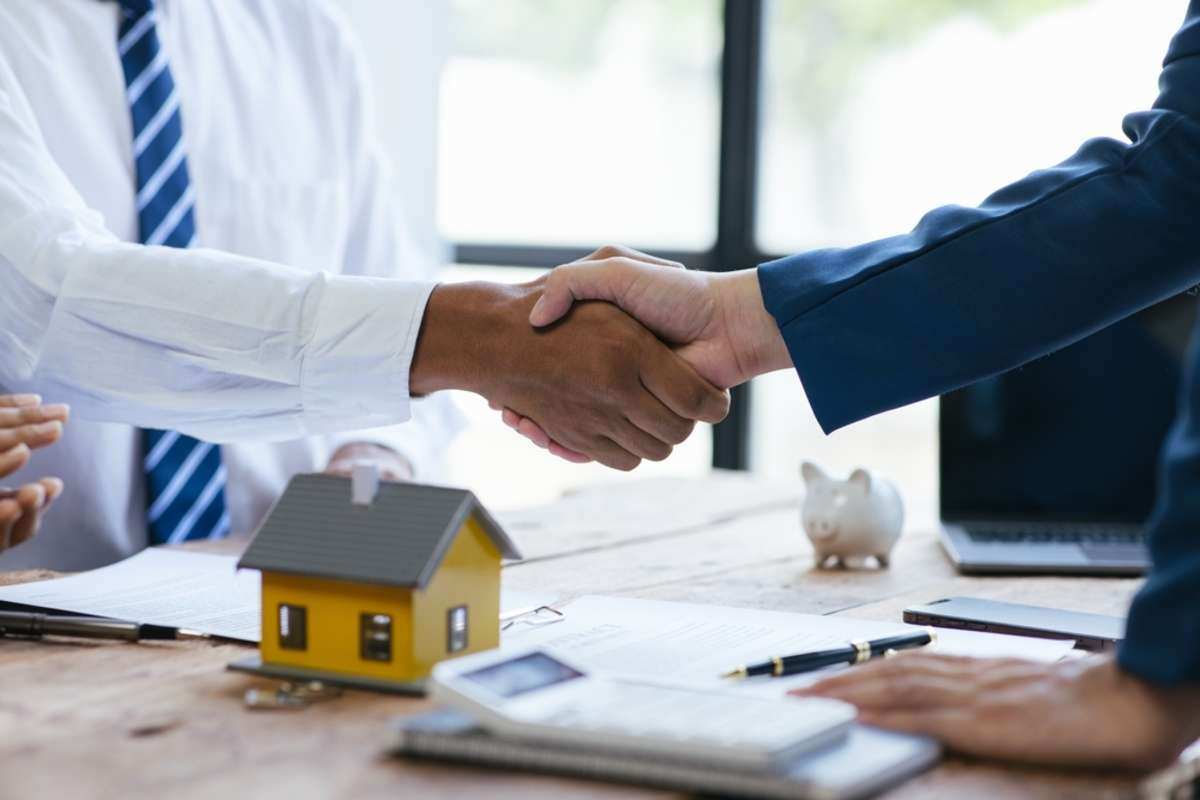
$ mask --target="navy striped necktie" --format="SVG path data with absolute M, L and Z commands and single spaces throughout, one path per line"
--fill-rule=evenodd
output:
M 156 29 L 157 13 L 153 0 L 118 0 L 122 10 L 118 45 L 132 121 L 133 151 L 137 182 L 136 204 L 142 244 L 184 248 L 194 245 L 196 233 L 193 192 L 189 177 L 178 94 Z M 225 500 L 226 474 L 219 447 L 173 431 L 144 430 L 144 469 L 147 477 L 148 527 L 151 543 L 173 543 L 192 539 L 219 538 L 229 533 L 230 523 Z

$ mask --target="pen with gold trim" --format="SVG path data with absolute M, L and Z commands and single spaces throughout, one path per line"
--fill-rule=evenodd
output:
M 778 677 L 811 671 L 838 664 L 856 664 L 897 651 L 925 646 L 935 641 L 935 634 L 929 629 L 879 639 L 851 642 L 842 647 L 808 653 L 777 657 L 749 666 L 741 666 L 726 673 L 721 677 L 737 679 L 763 675 Z
M 0 611 L 0 637 L 13 637 L 39 639 L 45 636 L 59 636 L 124 640 L 128 641 L 194 639 L 209 639 L 206 634 L 176 627 L 136 623 L 105 618 L 61 616 L 27 612 Z

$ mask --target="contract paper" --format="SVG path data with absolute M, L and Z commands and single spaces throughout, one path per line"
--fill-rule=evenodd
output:
M 565 620 L 551 627 L 518 629 L 503 638 L 503 646 L 513 648 L 534 645 L 551 649 L 592 670 L 639 681 L 706 688 L 720 687 L 773 694 L 815 680 L 816 672 L 779 679 L 761 678 L 735 682 L 720 678 L 721 674 L 742 665 L 760 662 L 771 658 L 845 645 L 848 641 L 884 637 L 921 629 L 907 624 L 762 610 L 601 596 L 584 596 L 564 606 Z M 1049 662 L 1059 660 L 1074 647 L 1072 642 L 954 630 L 937 629 L 936 652 L 985 657 L 1016 657 Z
M 260 572 L 251 569 L 237 570 L 238 556 L 210 554 L 176 549 L 149 548 L 130 558 L 102 568 L 57 579 L 0 587 L 0 602 L 136 622 L 185 628 L 220 637 L 254 643 L 261 641 Z M 501 599 L 502 619 L 555 601 L 556 595 L 504 590 Z

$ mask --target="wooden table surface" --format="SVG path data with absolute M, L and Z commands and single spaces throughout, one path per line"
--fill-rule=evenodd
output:
M 248 711 L 241 701 L 246 688 L 268 683 L 223 669 L 228 661 L 245 654 L 248 648 L 226 644 L 163 642 L 136 645 L 69 640 L 34 642 L 0 639 L 0 798 L 192 798 L 514 798 L 667 798 L 675 795 L 620 786 L 403 761 L 386 755 L 384 731 L 388 718 L 425 709 L 426 701 L 358 692 L 299 711 Z M 898 621 L 903 606 L 961 594 L 1120 614 L 1140 582 L 1131 579 L 1044 577 L 963 577 L 953 572 L 930 530 L 908 530 L 900 540 L 889 571 L 816 572 L 788 492 L 757 511 L 727 521 L 674 532 L 627 530 L 618 535 L 530 533 L 516 534 L 529 559 L 505 569 L 505 584 L 514 588 L 558 591 L 565 596 L 598 593 Z M 887 798 L 1089 798 L 1130 796 L 1137 776 L 1028 769 L 951 757 L 938 767 L 893 789 Z M 10 573 L 0 583 L 50 578 L 51 573 Z M 682 495 L 663 484 L 663 503 Z

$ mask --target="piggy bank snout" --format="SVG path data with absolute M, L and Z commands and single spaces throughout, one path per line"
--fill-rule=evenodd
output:
M 832 519 L 825 517 L 810 517 L 805 522 L 805 527 L 808 533 L 815 538 L 824 539 L 831 538 L 837 534 L 838 530 L 838 526 Z

